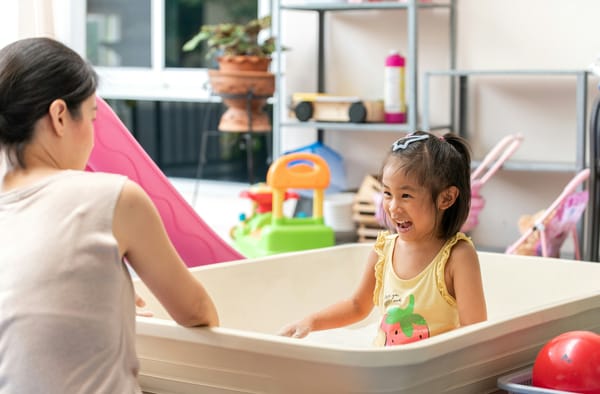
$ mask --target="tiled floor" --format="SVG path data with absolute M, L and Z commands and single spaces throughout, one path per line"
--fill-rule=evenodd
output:
M 241 191 L 245 190 L 250 186 L 246 183 L 237 183 L 216 181 L 198 180 L 187 178 L 169 178 L 173 185 L 196 211 L 203 220 L 222 238 L 231 244 L 231 239 L 229 235 L 230 230 L 239 220 L 239 216 L 242 212 L 249 215 L 252 205 L 250 200 L 239 197 Z

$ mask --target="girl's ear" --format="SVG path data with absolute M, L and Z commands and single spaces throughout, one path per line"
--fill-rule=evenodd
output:
M 457 197 L 458 199 L 459 191 L 456 186 L 450 186 L 442 191 L 438 196 L 437 205 L 438 209 L 445 210 L 452 206 L 456 201 Z
M 61 99 L 56 99 L 50 104 L 49 109 L 49 114 L 52 125 L 54 131 L 58 136 L 62 136 L 64 133 L 65 122 L 65 118 L 67 114 L 68 108 L 65 101 Z

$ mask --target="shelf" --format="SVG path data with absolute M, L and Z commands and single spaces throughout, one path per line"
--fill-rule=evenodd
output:
M 309 121 L 305 122 L 293 121 L 283 122 L 279 125 L 283 127 L 289 127 L 306 128 L 328 130 L 337 130 L 360 131 L 394 132 L 408 132 L 410 129 L 408 124 L 367 123 L 334 122 L 319 122 Z
M 569 76 L 574 76 L 586 74 L 588 72 L 584 70 L 559 70 L 537 69 L 523 69 L 507 70 L 440 70 L 426 71 L 425 76 L 482 76 L 491 76 L 496 75 L 500 76 L 504 75 L 515 76 L 521 75 L 526 76 L 558 76 L 562 75 Z
M 343 2 L 335 3 L 320 3 L 298 4 L 281 5 L 281 9 L 286 10 L 296 10 L 300 11 L 304 10 L 309 11 L 354 11 L 400 9 L 408 9 L 409 5 L 409 0 L 405 2 L 395 2 L 389 1 L 361 3 L 347 3 Z M 417 8 L 447 8 L 451 7 L 450 3 L 418 2 L 417 0 L 416 5 Z
M 431 77 L 448 77 L 452 79 L 458 79 L 458 99 L 451 94 L 450 101 L 451 114 L 450 112 L 450 129 L 465 137 L 469 136 L 467 123 L 468 113 L 468 86 L 470 77 L 503 76 L 529 77 L 558 76 L 575 77 L 576 99 L 575 105 L 576 109 L 576 116 L 575 137 L 577 142 L 575 170 L 581 170 L 586 166 L 585 147 L 585 133 L 587 109 L 588 70 L 556 70 L 540 69 L 464 70 L 451 69 L 447 70 L 428 71 L 424 73 L 423 118 L 423 128 L 427 130 L 431 129 L 428 124 L 430 110 L 429 106 L 430 82 Z M 540 171 L 555 171 L 554 166 L 550 166 L 540 165 Z M 458 100 L 458 106 L 454 101 Z
M 556 162 L 543 162 L 539 161 L 535 162 L 531 161 L 521 161 L 509 160 L 502 165 L 501 169 L 507 171 L 537 172 L 545 172 L 568 173 L 574 173 L 577 171 L 577 167 L 574 163 Z M 472 161 L 472 168 L 477 168 L 481 162 L 479 161 Z
M 281 67 L 281 62 L 277 62 L 276 70 L 278 91 L 274 114 L 273 151 L 274 157 L 281 155 L 281 134 L 284 127 L 292 127 L 311 128 L 317 130 L 317 139 L 322 142 L 325 130 L 336 130 L 396 132 L 405 133 L 423 128 L 418 122 L 419 114 L 418 50 L 417 30 L 420 12 L 440 8 L 448 13 L 448 46 L 449 50 L 448 65 L 450 69 L 454 69 L 456 62 L 456 0 L 423 1 L 413 0 L 368 2 L 360 3 L 334 2 L 322 0 L 315 2 L 286 1 L 274 0 L 273 7 L 274 24 L 278 37 L 282 36 L 280 19 L 282 11 L 302 12 L 308 11 L 316 12 L 318 29 L 316 45 L 317 61 L 317 83 L 314 92 L 326 93 L 325 50 L 325 25 L 330 22 L 325 16 L 329 12 L 365 11 L 382 10 L 389 11 L 396 10 L 400 11 L 399 19 L 406 29 L 406 50 L 405 83 L 408 88 L 406 92 L 407 118 L 406 124 L 365 124 L 314 122 L 293 122 L 283 119 L 278 107 L 284 103 L 283 94 L 284 79 Z M 279 57 L 282 48 L 279 43 L 275 54 Z

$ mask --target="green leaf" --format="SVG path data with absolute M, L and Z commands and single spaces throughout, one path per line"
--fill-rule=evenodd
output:
M 400 326 L 403 332 L 407 338 L 408 338 L 412 337 L 413 333 L 413 326 L 412 321 L 411 323 L 409 319 L 404 319 L 400 321 Z
M 414 309 L 414 303 L 415 299 L 413 294 L 410 294 L 409 299 L 409 303 L 406 309 L 406 310 L 408 313 L 412 313 Z
M 190 51 L 194 50 L 199 44 L 201 42 L 207 39 L 208 37 L 206 34 L 200 33 L 193 37 L 183 45 L 182 50 L 187 52 Z
M 271 16 L 268 15 L 261 18 L 252 20 L 245 24 L 226 23 L 215 25 L 203 25 L 199 33 L 186 42 L 182 47 L 182 51 L 193 51 L 202 41 L 206 41 L 208 53 L 214 53 L 218 51 L 233 55 L 255 55 L 263 57 L 268 57 L 276 50 L 275 37 L 272 36 L 267 38 L 261 43 L 258 42 L 259 34 L 262 30 L 267 29 L 271 26 Z M 282 50 L 287 50 L 287 48 L 282 47 Z
M 261 29 L 266 29 L 270 27 L 271 25 L 271 17 L 270 15 L 266 15 L 258 20 L 259 26 L 260 24 Z
M 395 306 L 388 309 L 386 317 L 386 323 L 391 325 L 402 321 L 406 313 L 402 308 Z
M 425 325 L 427 324 L 426 321 L 423 316 L 422 316 L 418 314 L 412 314 L 408 316 L 407 316 L 405 320 L 409 322 L 413 325 Z

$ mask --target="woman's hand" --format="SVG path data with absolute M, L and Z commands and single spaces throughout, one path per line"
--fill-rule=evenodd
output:
M 147 317 L 153 317 L 154 315 L 152 311 L 143 309 L 146 305 L 145 301 L 136 293 L 135 295 L 136 315 L 136 316 Z

